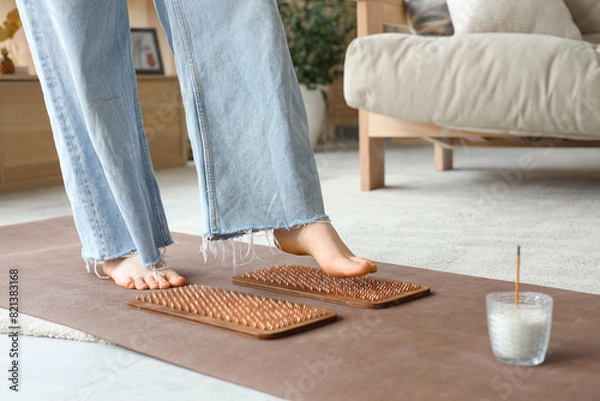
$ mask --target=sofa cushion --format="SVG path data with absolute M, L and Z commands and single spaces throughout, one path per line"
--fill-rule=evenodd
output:
M 411 25 L 415 33 L 424 35 L 441 36 L 448 36 L 454 34 L 454 29 L 450 17 L 449 11 L 445 0 L 404 0 Z M 582 34 L 600 33 L 600 1 L 596 0 L 563 0 L 570 12 L 573 20 Z
M 405 5 L 408 15 L 411 28 L 416 34 L 430 36 L 448 36 L 454 34 L 453 26 L 450 17 L 449 11 L 445 0 L 404 0 Z
M 600 1 L 596 0 L 564 0 L 565 3 L 570 11 L 574 21 L 579 28 L 582 34 L 600 33 Z
M 509 133 L 526 136 L 541 135 L 587 139 L 600 137 L 600 45 L 545 35 L 517 34 L 476 34 L 435 38 L 400 34 L 382 34 L 356 38 L 348 48 L 344 73 L 346 102 L 352 107 L 395 118 L 431 123 L 444 127 L 483 132 Z
M 600 33 L 593 33 L 595 34 L 591 34 L 583 35 L 583 40 L 593 43 L 598 44 L 600 44 Z
M 581 40 L 581 33 L 573 21 L 570 13 L 563 0 L 507 0 L 501 1 L 479 0 L 447 0 L 449 10 L 456 34 L 467 34 L 472 33 L 495 32 L 534 33 L 559 36 Z

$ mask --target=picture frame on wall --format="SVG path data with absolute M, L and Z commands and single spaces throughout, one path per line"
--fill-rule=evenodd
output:
M 131 39 L 132 57 L 135 70 L 137 74 L 150 74 L 163 75 L 164 72 L 162 60 L 157 38 L 156 29 L 152 28 L 131 28 Z

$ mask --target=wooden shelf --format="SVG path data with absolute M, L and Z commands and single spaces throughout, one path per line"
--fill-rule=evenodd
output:
M 60 184 L 61 180 L 58 158 L 55 149 L 49 120 L 44 103 L 40 84 L 35 76 L 20 75 L 0 76 L 0 162 L 0 194 L 19 191 Z M 153 164 L 156 169 L 185 165 L 188 155 L 185 122 L 178 81 L 175 76 L 138 76 L 138 88 L 141 106 Z

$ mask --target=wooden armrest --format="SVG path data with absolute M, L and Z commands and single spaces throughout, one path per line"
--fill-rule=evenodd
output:
M 357 0 L 357 33 L 359 37 L 362 36 L 384 32 L 384 25 L 388 24 L 396 26 L 408 27 L 408 23 L 404 5 L 404 0 Z

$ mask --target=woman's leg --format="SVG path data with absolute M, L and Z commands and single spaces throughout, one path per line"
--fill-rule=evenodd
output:
M 136 81 L 131 59 L 130 38 L 126 1 L 52 0 L 18 0 L 18 6 L 44 93 L 62 169 L 65 187 L 73 209 L 73 216 L 83 245 L 82 256 L 93 261 L 112 261 L 112 267 L 126 255 L 137 250 L 137 266 L 154 266 L 160 259 L 160 249 L 172 243 L 150 160 L 137 97 Z M 118 278 L 123 286 L 156 286 L 153 272 L 144 268 L 143 278 L 138 271 L 129 277 L 121 273 Z M 158 279 L 165 287 L 165 277 L 173 278 L 175 284 L 181 281 L 168 271 Z
M 312 255 L 326 271 L 339 276 L 364 274 L 377 270 L 372 262 L 354 256 L 343 243 L 331 225 L 312 223 L 329 221 L 325 215 L 317 170 L 309 139 L 305 110 L 275 0 L 155 0 L 157 11 L 169 42 L 174 51 L 190 137 L 199 178 L 205 238 L 209 240 L 226 238 L 257 230 L 273 229 L 282 249 L 291 253 Z
M 155 0 L 157 11 L 167 37 L 174 51 L 188 127 L 199 177 L 205 238 L 214 239 L 234 237 L 252 230 L 282 228 L 325 220 L 316 167 L 308 139 L 305 114 L 275 2 L 271 0 Z

